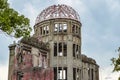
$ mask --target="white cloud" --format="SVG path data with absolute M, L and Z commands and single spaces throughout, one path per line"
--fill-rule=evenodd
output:
M 106 0 L 106 3 L 110 12 L 110 13 L 114 19 L 115 16 L 115 18 L 119 16 L 120 14 L 120 1 L 118 0 Z
M 117 0 L 106 0 L 106 2 L 109 7 L 111 11 L 113 11 L 117 9 L 117 10 L 120 9 L 120 2 Z
M 35 23 L 36 17 L 38 14 L 38 12 L 36 8 L 30 3 L 26 3 L 25 5 L 24 3 L 24 7 L 22 13 L 27 17 L 30 19 L 30 24 L 32 28 L 32 30 L 34 25 Z M 31 34 L 35 33 L 34 32 L 34 31 L 33 29 L 32 31 Z
M 22 12 L 24 13 L 24 15 L 28 17 L 29 19 L 30 17 L 30 21 L 32 22 L 30 22 L 32 26 L 35 24 L 35 20 L 37 15 L 38 15 L 38 12 L 36 8 L 30 3 L 26 3 L 25 5 L 24 3 L 24 8 Z
M 109 67 L 101 68 L 100 68 L 99 72 L 100 70 L 100 75 L 99 76 L 100 80 L 118 80 L 119 75 L 120 73 L 116 72 L 112 73 L 114 72 L 112 72 L 113 68 L 112 66 L 107 66 Z
M 8 80 L 8 65 L 6 64 L 4 65 L 0 64 L 0 80 Z

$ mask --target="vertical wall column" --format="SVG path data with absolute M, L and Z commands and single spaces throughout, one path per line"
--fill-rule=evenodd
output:
M 8 76 L 8 80 L 12 80 L 11 79 L 13 73 L 14 67 L 14 62 L 15 50 L 15 44 L 14 44 L 10 46 L 9 47 L 9 52 L 10 50 L 9 55 L 9 67 Z
M 50 36 L 49 37 L 49 45 L 50 51 L 49 55 L 50 61 L 50 67 L 53 67 L 53 63 L 54 51 L 54 41 L 51 39 L 53 39 L 54 29 L 54 23 L 52 19 L 50 22 L 50 24 L 49 29 L 50 27 L 49 32 Z
M 68 48 L 67 49 L 68 54 L 67 52 L 68 56 L 67 54 L 67 69 L 68 67 L 67 78 L 69 80 L 73 80 L 73 64 L 72 66 L 73 62 L 72 47 L 72 43 L 73 42 L 69 41 L 67 43 Z

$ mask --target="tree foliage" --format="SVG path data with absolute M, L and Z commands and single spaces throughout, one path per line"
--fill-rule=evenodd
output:
M 118 58 L 113 58 L 111 59 L 112 63 L 114 66 L 113 72 L 118 71 L 116 72 L 120 71 L 120 46 L 118 49 L 119 54 Z M 117 79 L 120 80 L 120 77 Z
M 31 28 L 29 23 L 30 23 L 29 19 L 24 16 L 25 15 L 20 15 L 18 12 L 11 8 L 10 8 L 8 3 L 7 0 L 0 0 L 0 30 L 1 30 L 8 34 L 8 35 L 12 35 L 17 38 L 21 37 L 24 36 L 22 37 L 30 36 Z
M 119 54 L 118 58 L 113 58 L 111 59 L 112 63 L 114 66 L 113 72 L 114 71 L 120 71 L 120 46 L 118 50 Z

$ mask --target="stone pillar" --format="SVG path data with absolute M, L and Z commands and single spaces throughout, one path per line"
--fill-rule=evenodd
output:
M 10 50 L 9 55 L 9 66 L 8 71 L 9 69 L 8 74 L 8 80 L 11 80 L 13 74 L 14 66 L 14 60 L 15 50 L 15 46 L 17 45 L 13 44 L 9 46 L 9 52 Z
M 72 49 L 72 43 L 73 42 L 69 41 L 67 43 L 67 69 L 68 67 L 67 76 L 67 80 L 73 80 L 73 62 Z

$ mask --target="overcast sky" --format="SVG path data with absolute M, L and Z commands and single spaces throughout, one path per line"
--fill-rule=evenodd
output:
M 120 0 L 78 0 L 9 0 L 10 6 L 16 10 L 21 14 L 24 14 L 26 17 L 30 18 L 32 28 L 33 26 L 36 18 L 39 13 L 44 9 L 52 5 L 56 4 L 66 4 L 72 7 L 78 12 L 80 16 L 80 20 L 82 24 L 82 54 L 86 54 L 86 55 L 95 59 L 99 65 L 100 67 L 100 79 L 103 80 L 117 80 L 118 74 L 120 73 L 112 73 L 112 68 L 110 59 L 113 57 L 115 57 L 119 54 L 116 51 L 120 45 Z M 2 33 L 0 33 L 0 80 L 7 80 L 8 64 L 9 54 L 9 50 L 8 48 L 9 44 L 13 43 L 13 42 L 15 39 L 8 36 Z

